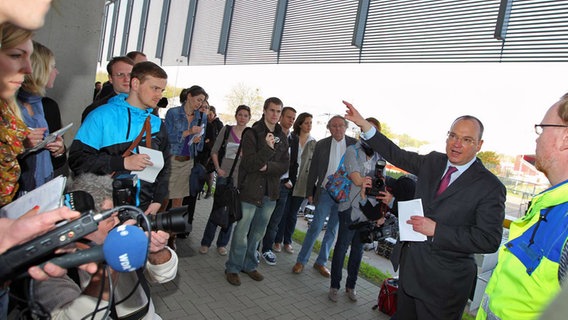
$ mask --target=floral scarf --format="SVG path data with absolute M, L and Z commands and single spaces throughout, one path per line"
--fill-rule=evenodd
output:
M 15 194 L 18 189 L 18 181 L 21 170 L 17 158 L 24 150 L 23 141 L 30 132 L 24 122 L 16 116 L 6 102 L 1 102 L 0 109 L 0 153 L 1 157 L 0 164 L 0 207 L 10 203 Z

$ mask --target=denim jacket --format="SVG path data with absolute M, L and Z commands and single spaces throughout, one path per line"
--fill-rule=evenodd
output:
M 189 126 L 188 121 L 183 106 L 180 106 L 169 109 L 166 114 L 165 122 L 171 147 L 171 155 L 182 155 L 183 144 L 187 140 L 182 135 L 183 131 L 188 130 Z M 194 110 L 195 116 L 190 126 L 198 125 L 199 120 L 204 129 L 207 124 L 207 115 L 196 110 Z M 204 136 L 196 146 L 191 146 L 190 150 L 190 154 L 192 158 L 195 156 L 195 151 L 199 151 L 203 150 L 204 140 Z M 192 141 L 194 135 L 190 135 L 188 141 Z

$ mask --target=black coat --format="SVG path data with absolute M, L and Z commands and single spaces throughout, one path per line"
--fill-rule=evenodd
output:
M 434 197 L 448 161 L 447 154 L 432 152 L 426 155 L 421 155 L 401 149 L 383 135 L 377 132 L 372 138 L 367 141 L 370 146 L 392 164 L 418 176 L 415 198 L 421 199 L 425 216 L 436 222 L 435 235 L 424 242 L 398 243 L 391 258 L 395 267 L 400 260 L 399 287 L 408 295 L 429 305 L 439 308 L 437 314 L 442 319 L 449 319 L 456 314 L 461 314 L 476 280 L 477 267 L 473 257 L 473 253 L 493 253 L 498 249 L 502 238 L 506 191 L 504 186 L 495 175 L 488 171 L 478 159 L 464 172 L 439 196 Z
M 274 149 L 270 148 L 266 142 L 265 137 L 270 132 L 262 119 L 253 125 L 250 129 L 246 129 L 243 133 L 241 141 L 241 148 L 242 154 L 239 168 L 238 183 L 238 187 L 240 191 L 240 200 L 260 206 L 265 195 L 272 200 L 278 200 L 280 192 L 280 177 L 288 170 L 289 166 L 288 141 L 279 124 L 276 124 L 274 135 L 280 138 L 280 142 L 276 144 Z M 264 165 L 267 165 L 267 171 L 259 171 Z

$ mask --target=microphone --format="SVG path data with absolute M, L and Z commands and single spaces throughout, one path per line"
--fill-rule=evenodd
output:
M 47 256 L 56 249 L 76 241 L 97 230 L 99 222 L 112 216 L 114 212 L 125 209 L 129 215 L 143 216 L 144 214 L 140 209 L 132 206 L 122 206 L 99 213 L 91 211 L 84 212 L 80 218 L 65 223 L 48 232 L 25 243 L 12 248 L 0 255 L 0 284 L 10 279 L 16 275 L 23 273 L 30 267 L 34 265 L 38 265 L 47 260 Z M 147 244 L 147 239 L 144 234 L 144 238 Z
M 130 225 L 122 225 L 110 231 L 103 245 L 103 249 L 105 260 L 109 266 L 115 270 L 121 272 L 130 272 L 142 267 L 146 264 L 149 248 L 149 240 L 145 233 L 138 227 Z
M 129 225 L 122 225 L 110 231 L 103 245 L 98 245 L 88 249 L 57 257 L 48 261 L 66 269 L 79 266 L 86 263 L 93 262 L 100 262 L 105 261 L 114 270 L 120 272 L 128 272 L 136 270 L 144 266 L 147 258 L 148 250 L 148 239 L 144 232 L 138 227 Z M 45 263 L 39 266 L 43 267 Z

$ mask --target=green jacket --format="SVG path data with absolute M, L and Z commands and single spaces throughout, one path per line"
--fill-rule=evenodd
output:
M 559 267 L 560 255 L 568 237 L 568 180 L 535 196 L 531 201 L 526 216 L 512 223 L 510 229 L 509 241 L 500 249 L 498 263 L 488 283 L 477 319 L 535 319 L 551 301 L 560 290 Z

